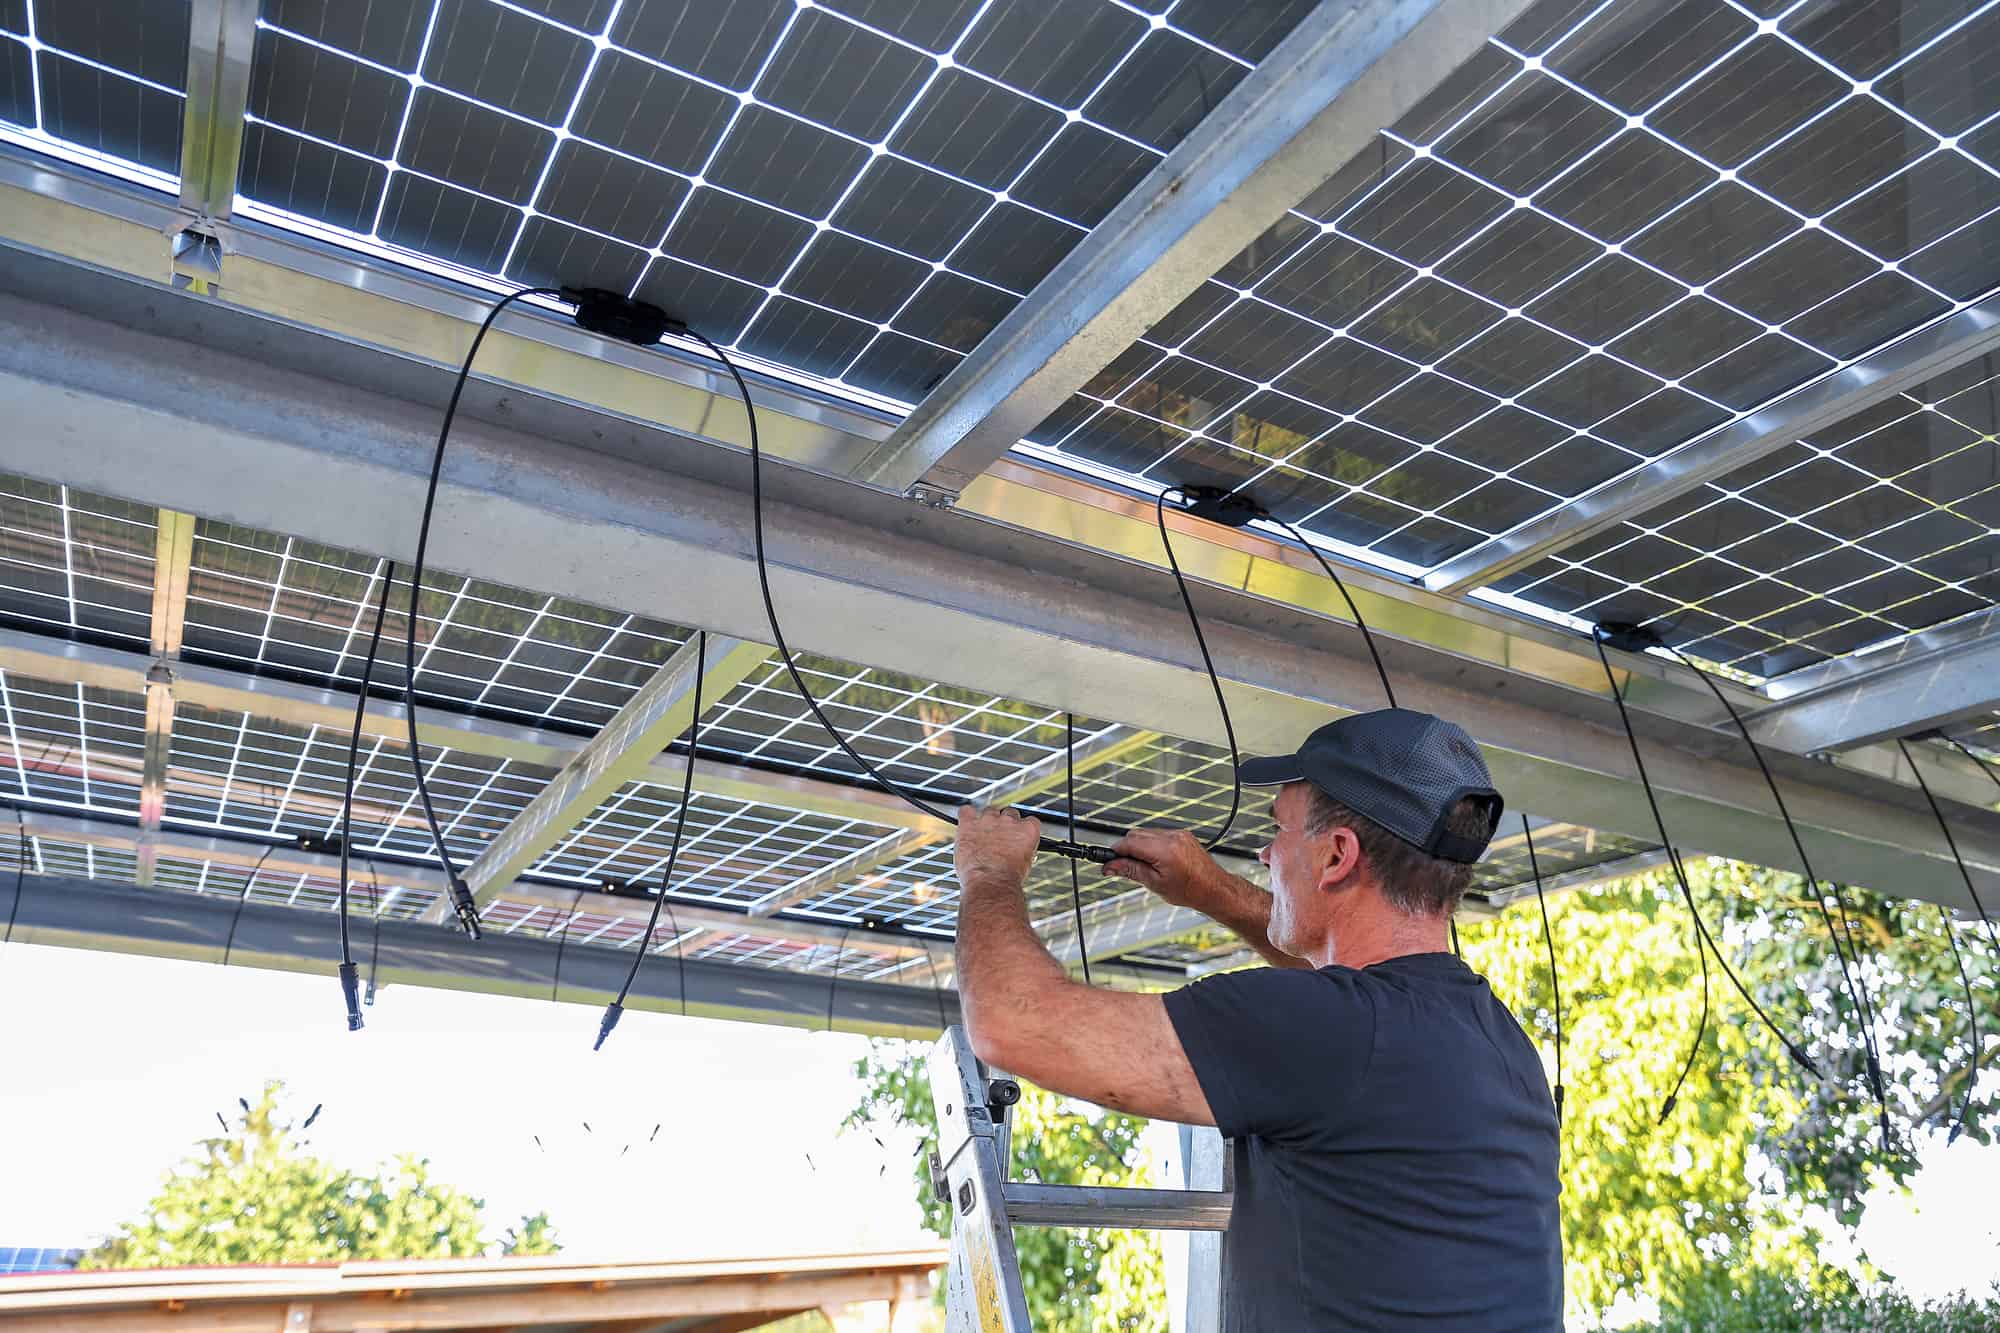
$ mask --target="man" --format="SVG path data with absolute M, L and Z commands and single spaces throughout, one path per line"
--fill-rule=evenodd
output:
M 1423 713 L 1394 709 L 1344 718 L 1316 730 L 1296 754 L 1243 763 L 1245 784 L 1280 787 L 1273 809 L 1277 832 L 1259 859 L 1270 869 L 1270 893 L 1223 871 L 1188 832 L 1132 831 L 1107 869 L 1230 927 L 1273 966 L 1211 977 L 1164 996 L 1100 991 L 1072 982 L 1030 929 L 1022 890 L 1040 825 L 1011 811 L 962 810 L 956 857 L 962 897 L 958 928 L 958 983 L 972 1043 L 983 1059 L 1054 1091 L 1143 1116 L 1217 1126 L 1234 1141 L 1234 1213 L 1224 1246 L 1224 1329 L 1232 1332 L 1351 1328 L 1560 1329 L 1562 1313 L 1556 1113 L 1535 1048 L 1483 980 L 1447 951 L 1448 922 L 1498 821 L 1501 805 L 1481 756 L 1463 729 Z

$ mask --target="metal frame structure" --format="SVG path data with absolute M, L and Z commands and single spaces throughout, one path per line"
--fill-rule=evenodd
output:
M 1528 0 L 1329 0 L 1319 5 L 1038 285 L 866 460 L 858 477 L 897 492 L 921 486 L 926 497 L 955 497 L 1110 361 L 1323 181 L 1330 170 L 1362 149 L 1381 126 L 1394 123 L 1524 9 Z
M 906 420 L 769 368 L 755 369 L 777 601 L 799 648 L 1115 722 L 1079 769 L 1166 734 L 1219 744 L 1205 679 L 1162 567 L 1149 496 L 1007 450 L 1031 426 L 1527 7 L 1521 0 L 1331 0 L 1317 7 Z M 0 468 L 162 505 L 149 655 L 0 632 L 0 669 L 146 695 L 146 737 L 138 832 L 93 825 L 77 836 L 132 839 L 143 885 L 163 848 L 196 854 L 165 813 L 176 707 L 219 706 L 345 730 L 351 694 L 175 660 L 193 514 L 406 558 L 412 517 L 380 496 L 416 493 L 451 373 L 489 299 L 484 291 L 232 216 L 255 7 L 251 0 L 196 0 L 190 44 L 180 194 L 174 201 L 20 154 L 0 154 L 0 401 L 15 429 L 0 444 Z M 518 307 L 485 343 L 443 479 L 436 565 L 732 636 L 701 696 L 715 701 L 761 661 L 741 451 L 750 437 L 731 380 L 688 344 L 641 351 Z M 1653 829 L 1591 644 L 1474 590 L 2000 343 L 2000 311 L 1975 304 L 1439 568 L 1419 585 L 1366 569 L 1346 575 L 1409 702 L 1472 722 L 1503 788 L 1530 813 L 1644 839 Z M 1888 738 L 1978 712 L 2000 697 L 1983 686 L 1987 617 L 1755 688 L 1722 686 L 1753 718 L 1819 868 L 1958 906 L 1965 890 Z M 1171 524 L 1248 749 L 1276 749 L 1323 719 L 1379 703 L 1379 687 L 1312 555 L 1267 529 L 1226 530 L 1177 515 Z M 480 898 L 560 914 L 561 893 L 517 876 L 626 781 L 677 782 L 680 761 L 662 753 L 688 716 L 685 662 L 668 662 L 594 739 L 425 708 L 419 740 L 561 770 L 474 864 Z M 1709 696 L 1674 663 L 1620 653 L 1614 659 L 1677 842 L 1745 860 L 1790 865 L 1790 843 L 1758 774 Z M 696 790 L 884 826 L 882 838 L 760 896 L 746 914 L 684 907 L 697 932 L 740 930 L 870 955 L 892 970 L 931 961 L 913 937 L 796 919 L 799 904 L 942 839 L 947 830 L 884 792 L 700 758 Z M 1986 775 L 1956 756 L 1920 746 L 1927 779 L 1949 797 L 1976 883 L 2000 890 L 2000 827 Z M 1100 960 L 1183 936 L 1197 921 L 1135 892 L 1085 912 L 1090 956 Z M 1032 797 L 1061 777 L 1050 764 L 977 793 L 985 801 Z M 364 732 L 399 741 L 401 708 L 368 701 Z M 1083 946 L 1051 919 L 1058 955 L 1080 962 Z
M 135 489 L 175 506 L 225 496 L 226 518 L 403 556 L 411 535 L 398 514 L 357 499 L 412 485 L 432 447 L 429 411 L 363 388 L 372 382 L 427 399 L 442 371 L 186 297 L 162 297 L 138 315 L 125 280 L 99 274 L 97 291 L 65 265 L 59 292 L 16 251 L 24 297 L 59 295 L 69 308 L 17 299 L 0 312 L 12 327 L 0 360 L 0 388 L 22 428 L 0 447 L 0 465 L 101 490 Z M 767 468 L 768 543 L 780 605 L 799 647 L 1159 731 L 1219 742 L 1206 680 L 1156 567 L 1121 557 L 1114 526 L 1108 549 L 1088 550 L 964 510 L 932 510 L 782 461 Z M 614 419 L 596 410 L 503 387 L 469 396 L 453 465 L 446 467 L 433 552 L 441 565 L 753 639 L 764 620 L 753 593 L 743 471 L 706 441 Z M 1585 644 L 1510 626 L 1497 638 L 1448 613 L 1436 623 L 1452 648 L 1404 640 L 1389 651 L 1408 703 L 1471 721 L 1501 785 L 1523 810 L 1643 838 L 1651 824 L 1598 669 Z M 1194 529 L 1181 564 L 1194 577 L 1246 750 L 1273 750 L 1335 713 L 1375 706 L 1380 688 L 1324 579 L 1301 571 L 1276 540 L 1252 536 L 1206 546 Z M 1676 666 L 1623 655 L 1666 817 L 1690 847 L 1760 863 L 1786 864 L 1790 842 L 1748 755 L 1707 722 L 1714 705 Z M 1858 773 L 1773 756 L 1817 864 L 1836 878 L 1897 885 L 1957 905 L 1965 892 L 1915 793 Z M 2000 871 L 2000 822 L 1967 810 L 1961 844 L 1978 878 Z M 125 328 L 77 311 L 98 296 L 128 315 Z M 48 450 L 47 443 L 83 436 L 92 448 Z M 174 335 L 197 319 L 205 346 Z M 1392 637 L 1417 616 L 1377 622 Z
M 2000 348 L 2000 297 L 1971 306 L 1921 329 L 1828 376 L 1805 385 L 1748 417 L 1726 424 L 1534 520 L 1458 556 L 1425 576 L 1424 585 L 1447 594 L 1463 594 L 1496 582 L 1623 521 L 1643 513 L 1908 389 L 1939 373 Z

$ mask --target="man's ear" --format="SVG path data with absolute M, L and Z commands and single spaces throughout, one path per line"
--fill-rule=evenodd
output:
M 1357 882 L 1356 875 L 1362 859 L 1362 850 L 1353 829 L 1335 825 L 1320 836 L 1322 850 L 1327 859 L 1319 878 L 1318 887 L 1323 890 L 1334 891 L 1353 886 Z

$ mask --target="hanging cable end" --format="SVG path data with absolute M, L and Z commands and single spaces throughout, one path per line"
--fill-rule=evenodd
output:
M 477 904 L 469 888 L 456 872 L 449 875 L 449 895 L 453 911 L 461 927 L 472 940 L 482 939 Z
M 1954 1144 L 1962 1134 L 1964 1130 L 1964 1125 L 1962 1120 L 1952 1126 L 1947 1137 L 1947 1146 Z
M 1564 1115 L 1565 1091 L 1565 1086 L 1559 1083 L 1554 1086 L 1553 1093 L 1553 1099 L 1559 1126 L 1562 1124 Z
M 593 1047 L 593 1051 L 601 1050 L 603 1045 L 622 1017 L 623 1007 L 619 1001 L 613 1001 L 607 1007 L 601 1019 L 599 1031 Z
M 360 985 L 357 966 L 352 962 L 341 963 L 337 970 L 344 996 L 348 1031 L 358 1031 L 364 1027 L 364 1020 L 361 1012 Z
M 376 981 L 372 976 L 366 983 L 363 995 L 363 1004 L 368 1007 L 372 1007 L 375 1003 L 376 991 Z
M 1788 1047 L 1796 1063 L 1815 1080 L 1824 1081 L 1825 1076 L 1817 1065 L 1801 1050 L 1795 1047 Z
M 1662 1104 L 1657 1123 L 1663 1124 L 1677 1106 L 1677 1094 L 1670 1094 Z

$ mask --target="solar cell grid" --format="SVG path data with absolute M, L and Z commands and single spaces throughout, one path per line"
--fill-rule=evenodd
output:
M 75 631 L 123 644 L 143 646 L 149 642 L 156 524 L 154 508 L 16 476 L 0 476 L 0 616 L 37 630 Z
M 2000 142 L 2000 96 L 1978 104 L 1984 68 L 1966 56 L 1993 20 L 1993 5 L 1886 26 L 1874 6 L 1809 4 L 1776 19 L 1730 4 L 1539 5 L 1428 100 L 1031 435 L 1039 444 L 1164 485 L 1187 480 L 1249 487 L 1311 533 L 1413 573 L 1455 555 L 1991 289 L 1997 272 L 1977 249 L 2000 223 L 2000 177 L 1985 134 Z M 1955 91 L 1932 96 L 1932 114 L 1898 90 L 1927 65 L 1956 71 Z
M 479 712 L 594 729 L 610 718 L 690 636 L 679 626 L 430 569 L 419 618 L 418 695 Z M 191 570 L 184 652 L 190 658 L 352 684 L 358 681 L 387 561 L 298 539 L 203 519 L 197 527 Z M 381 690 L 401 687 L 409 585 L 402 570 L 394 580 L 375 677 Z
M 183 705 L 177 708 L 170 753 L 166 816 L 169 823 L 280 837 L 338 833 L 345 782 L 348 736 L 345 728 L 292 726 L 251 715 Z M 420 755 L 446 841 L 459 859 L 476 855 L 554 776 L 552 769 L 425 746 Z M 358 851 L 427 859 L 434 846 L 421 810 L 404 747 L 371 736 L 364 739 L 357 767 L 352 825 Z
M 1139 5 L 1110 0 L 913 5 L 863 0 L 709 6 L 674 0 L 519 5 L 509 0 L 402 0 L 353 14 L 327 0 L 266 0 L 260 20 L 241 188 L 247 200 L 511 281 L 618 286 L 664 304 L 723 344 L 791 369 L 906 402 L 918 399 L 1311 7 L 1307 0 Z
M 5 785 L 23 800 L 54 808 L 137 816 L 144 748 L 145 702 L 142 695 L 0 673 L 0 722 L 4 722 L 8 765 L 13 771 Z
M 2000 361 L 1990 355 L 1955 369 L 1547 561 L 1500 585 L 1589 620 L 1656 616 L 1669 638 L 1694 656 L 1755 676 L 1766 677 L 1908 634 L 1991 606 L 2000 592 L 2000 456 L 1993 431 L 2000 416 Z
M 674 893 L 744 907 L 892 833 L 887 827 L 696 792 L 690 804 L 675 871 Z M 653 886 L 663 871 L 679 806 L 678 791 L 647 783 L 630 783 L 620 789 L 544 855 L 530 873 L 551 880 L 599 884 L 608 881 Z
M 1057 710 L 809 655 L 795 659 L 811 692 L 841 735 L 891 780 L 946 799 L 967 798 L 1036 764 L 1060 764 L 1065 744 L 1064 714 Z M 858 770 L 835 745 L 795 691 L 782 662 L 773 657 L 703 715 L 702 750 L 791 768 L 860 777 Z M 1110 724 L 1079 719 L 1077 738 L 1080 745 L 1105 731 Z

